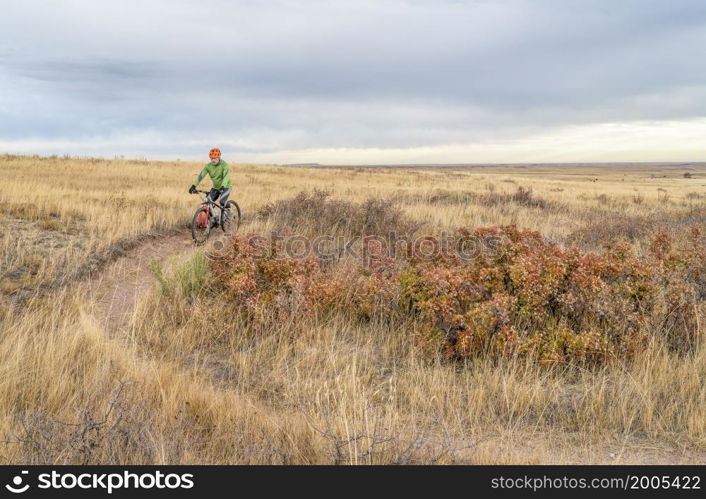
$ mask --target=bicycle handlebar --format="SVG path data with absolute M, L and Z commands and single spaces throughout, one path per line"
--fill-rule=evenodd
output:
M 209 203 L 221 208 L 224 208 L 224 206 L 218 202 L 216 202 L 220 200 L 214 201 L 213 202 L 210 198 L 206 197 L 204 200 L 204 203 Z M 203 194 L 207 196 L 210 194 L 210 191 L 204 191 L 196 189 L 192 194 Z

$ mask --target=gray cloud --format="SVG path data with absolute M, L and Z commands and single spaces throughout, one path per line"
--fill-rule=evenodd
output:
M 3 5 L 0 21 L 0 140 L 77 141 L 98 139 L 110 150 L 110 138 L 143 135 L 155 140 L 141 152 L 179 156 L 195 154 L 215 140 L 229 138 L 233 152 L 264 153 L 283 150 L 332 148 L 397 148 L 478 142 L 524 136 L 556 127 L 633 120 L 677 120 L 706 116 L 706 69 L 701 62 L 706 43 L 706 4 L 701 1 L 505 1 L 356 1 L 138 2 L 133 0 L 108 4 L 84 1 L 31 2 Z M 113 152 L 131 154 L 118 139 Z

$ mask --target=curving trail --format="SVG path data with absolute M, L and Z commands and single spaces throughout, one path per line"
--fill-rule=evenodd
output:
M 108 265 L 93 278 L 86 282 L 87 289 L 93 303 L 91 309 L 94 316 L 107 331 L 115 332 L 128 322 L 141 296 L 148 291 L 154 282 L 154 277 L 149 268 L 150 262 L 156 259 L 163 264 L 172 257 L 187 254 L 196 250 L 189 232 L 184 232 L 148 240 L 129 250 Z

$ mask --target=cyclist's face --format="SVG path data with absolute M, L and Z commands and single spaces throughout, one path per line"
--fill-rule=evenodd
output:
M 220 158 L 216 157 L 217 158 L 211 158 L 211 162 L 213 165 L 217 165 L 220 161 Z

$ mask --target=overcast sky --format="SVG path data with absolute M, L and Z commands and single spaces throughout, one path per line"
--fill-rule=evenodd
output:
M 706 0 L 483 1 L 361 0 L 350 1 L 92 0 L 20 1 L 0 0 L 0 152 L 171 158 L 204 158 L 209 148 L 217 145 L 231 161 L 353 163 L 596 161 L 625 160 L 706 160 Z

